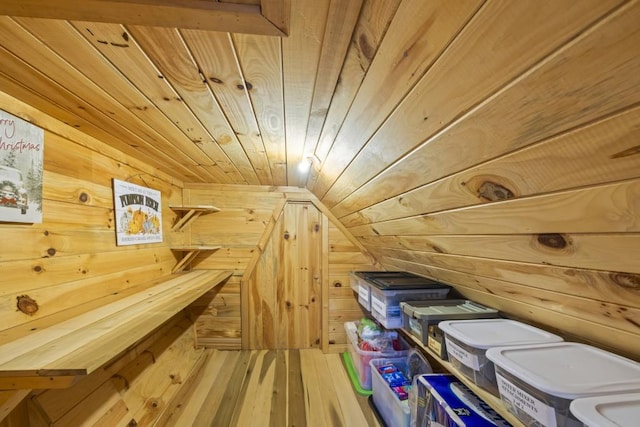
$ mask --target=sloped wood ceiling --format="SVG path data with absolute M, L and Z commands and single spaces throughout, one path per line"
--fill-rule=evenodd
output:
M 270 0 L 238 2 L 148 0 L 76 1 L 13 0 L 0 2 L 0 33 L 0 89 L 75 127 L 187 183 L 287 185 L 305 187 L 315 194 L 386 267 L 406 269 L 456 284 L 465 295 L 520 316 L 563 329 L 640 358 L 640 222 L 640 2 L 619 0 L 502 1 L 498 0 Z M 310 173 L 299 172 L 297 166 L 305 158 L 313 162 Z

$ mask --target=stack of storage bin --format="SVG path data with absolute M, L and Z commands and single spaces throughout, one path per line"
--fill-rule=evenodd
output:
M 444 360 L 448 359 L 456 370 L 480 387 L 499 397 L 509 412 L 527 426 L 542 427 L 633 427 L 640 426 L 640 363 L 584 344 L 565 342 L 561 337 L 523 323 L 498 317 L 498 311 L 467 300 L 448 300 L 449 286 L 404 272 L 353 272 L 351 283 L 361 305 L 385 328 L 403 328 Z M 351 355 L 364 387 L 374 388 L 373 401 L 384 420 L 391 426 L 405 426 L 408 418 L 413 426 L 418 421 L 447 423 L 452 426 L 468 425 L 450 405 L 460 405 L 460 395 L 465 404 L 471 403 L 466 412 L 478 414 L 491 425 L 509 425 L 503 419 L 453 376 L 446 374 L 417 375 L 413 384 L 409 419 L 405 402 L 391 392 L 377 368 L 391 362 L 402 364 L 410 353 L 408 344 L 403 341 L 403 349 L 392 354 L 370 353 L 358 348 L 356 336 L 347 329 L 352 344 Z M 416 402 L 421 404 L 420 420 L 416 420 Z M 431 408 L 425 408 L 425 402 L 430 402 Z M 453 394 L 447 394 L 446 389 L 454 390 Z
M 373 359 L 388 358 L 388 359 L 399 358 L 403 358 L 408 355 L 410 348 L 409 344 L 401 337 L 398 337 L 398 342 L 399 348 L 395 349 L 391 348 L 386 350 L 365 350 L 360 348 L 356 322 L 346 322 L 344 325 L 347 336 L 351 344 L 349 347 L 349 352 L 353 366 L 358 378 L 360 386 L 363 390 L 371 390 L 372 386 L 372 382 L 371 371 L 369 362 Z
M 387 329 L 402 328 L 403 324 L 400 302 L 409 300 L 418 301 L 440 299 L 446 298 L 451 288 L 450 286 L 406 272 L 392 272 L 385 271 L 381 272 L 361 271 L 352 273 L 351 278 L 352 288 L 358 287 L 358 301 L 369 313 Z
M 447 360 L 446 347 L 443 334 L 438 325 L 440 321 L 449 320 L 467 320 L 485 318 L 498 318 L 498 310 L 467 300 L 451 299 L 432 301 L 404 301 L 400 303 L 403 314 L 403 328 L 421 341 L 425 345 L 433 351 L 443 360 Z
M 439 324 L 440 328 L 445 332 L 446 347 L 449 361 L 455 368 L 479 386 L 498 396 L 498 390 L 493 363 L 486 356 L 487 350 L 494 347 L 513 346 L 528 344 L 562 342 L 562 338 L 548 332 L 517 321 L 506 319 L 478 319 L 474 320 L 444 321 Z
M 584 424 L 569 410 L 572 404 L 576 413 L 584 415 L 585 406 L 596 403 L 593 400 L 581 403 L 578 399 L 608 396 L 606 401 L 610 408 L 614 408 L 618 411 L 615 416 L 608 411 L 599 415 L 616 417 L 620 420 L 628 420 L 628 424 L 609 424 L 614 425 L 634 427 L 640 425 L 639 399 L 637 395 L 628 399 L 623 393 L 640 393 L 640 364 L 609 352 L 584 344 L 569 342 L 552 344 L 494 348 L 487 351 L 487 357 L 494 363 L 501 399 L 509 411 L 526 425 L 536 425 L 558 427 L 580 427 Z M 588 416 L 583 418 L 589 426 L 607 426 L 603 418 L 590 424 Z M 628 411 L 635 405 L 635 416 L 629 417 Z M 605 409 L 601 407 L 591 413 L 592 415 Z

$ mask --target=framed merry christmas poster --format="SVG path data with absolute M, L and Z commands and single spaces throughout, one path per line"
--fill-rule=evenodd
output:
M 0 221 L 6 222 L 37 223 L 42 223 L 42 191 L 43 169 L 44 133 L 42 129 L 4 111 L 0 110 Z
M 127 182 L 113 179 L 114 204 L 116 231 L 116 242 L 117 246 L 162 242 L 161 193 L 159 191 Z

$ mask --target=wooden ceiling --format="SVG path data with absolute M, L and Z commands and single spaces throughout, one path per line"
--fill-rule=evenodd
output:
M 385 0 L 238 0 L 229 3 L 210 0 L 59 0 L 4 0 L 0 6 L 0 90 L 1 90 L 185 182 L 306 186 L 337 213 L 341 217 L 563 131 L 552 121 L 554 110 L 546 108 L 550 92 L 566 90 L 570 94 L 585 68 L 594 70 L 613 69 L 599 57 L 589 64 L 575 54 L 584 45 L 589 50 L 590 35 L 608 27 L 621 6 L 635 14 L 636 6 L 622 6 L 623 1 L 553 1 L 541 7 L 536 2 Z M 517 109 L 528 92 L 533 94 L 526 111 Z M 628 94 L 618 99 L 617 109 L 634 102 Z M 524 116 L 509 119 L 503 129 L 500 120 L 521 110 Z M 312 162 L 311 172 L 299 172 L 299 163 Z M 608 114 L 606 106 L 593 118 Z M 624 41 L 623 31 L 612 36 Z M 524 125 L 514 129 L 513 119 Z

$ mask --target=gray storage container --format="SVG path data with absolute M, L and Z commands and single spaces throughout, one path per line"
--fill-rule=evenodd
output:
M 447 320 L 459 320 L 489 318 L 497 318 L 499 314 L 498 310 L 479 304 L 469 300 L 459 299 L 444 299 L 446 300 L 423 301 L 404 301 L 400 303 L 403 314 L 403 328 L 408 332 L 420 339 L 423 344 L 427 346 L 439 355 L 446 361 L 446 352 L 444 349 L 444 340 L 439 338 L 443 335 L 438 333 L 438 329 L 432 328 L 430 335 L 429 328 L 432 325 L 437 325 L 440 321 Z

